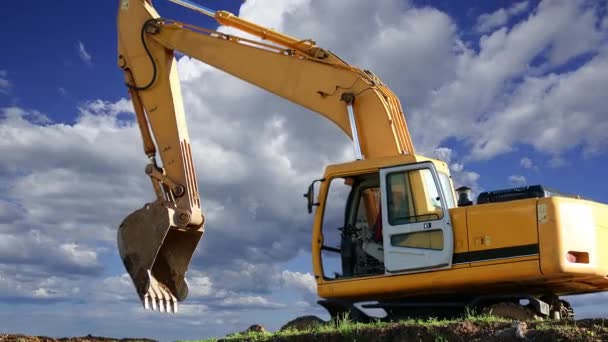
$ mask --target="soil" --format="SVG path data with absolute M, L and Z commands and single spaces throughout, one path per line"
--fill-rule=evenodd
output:
M 261 335 L 254 341 L 285 341 L 294 342 L 317 341 L 339 342 L 344 341 L 421 341 L 425 342 L 450 341 L 569 341 L 608 341 L 608 319 L 588 319 L 576 321 L 538 321 L 529 323 L 516 321 L 512 323 L 463 321 L 459 322 L 442 324 L 427 324 L 393 323 L 379 328 L 371 326 L 343 334 L 339 332 L 317 333 L 304 333 L 297 335 L 286 336 L 276 335 Z M 242 341 L 251 340 L 250 335 Z M 240 340 L 230 339 L 231 342 Z
M 361 328 L 345 334 L 337 332 L 317 333 L 304 333 L 297 335 L 286 336 L 276 335 L 265 335 L 265 329 L 259 325 L 253 325 L 248 332 L 259 332 L 260 336 L 254 340 L 301 342 L 308 341 L 326 341 L 330 342 L 347 341 L 420 341 L 427 342 L 450 341 L 608 341 L 608 319 L 586 319 L 577 321 L 543 322 L 520 322 L 508 323 L 463 321 L 454 323 L 438 324 L 427 324 L 393 323 L 380 327 Z M 51 337 L 0 334 L 0 342 L 10 341 L 29 342 L 95 342 L 120 341 L 129 342 L 140 341 L 144 342 L 155 341 L 150 339 L 116 339 L 92 336 L 65 338 L 56 339 Z M 238 341 L 232 337 L 229 341 Z M 252 338 L 241 340 L 246 341 Z
M 82 337 L 76 337 L 54 338 L 43 336 L 30 336 L 18 334 L 4 334 L 0 333 L 0 342 L 107 342 L 111 341 L 130 342 L 155 342 L 155 340 L 143 338 L 133 339 L 118 339 L 102 337 L 95 336 L 89 335 Z

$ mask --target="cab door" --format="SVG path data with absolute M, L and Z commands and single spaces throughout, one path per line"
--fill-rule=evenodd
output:
M 382 196 L 381 195 L 382 212 L 384 259 L 386 273 L 417 272 L 439 269 L 450 268 L 452 264 L 453 248 L 453 232 L 446 199 L 434 164 L 430 162 L 423 162 L 414 164 L 380 169 Z

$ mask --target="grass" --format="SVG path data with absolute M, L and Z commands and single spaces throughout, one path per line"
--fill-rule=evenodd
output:
M 474 323 L 507 323 L 511 322 L 510 320 L 486 314 L 478 314 L 473 311 L 467 311 L 462 319 L 441 319 L 437 318 L 417 319 L 407 319 L 390 322 L 384 322 L 379 320 L 369 323 L 361 323 L 352 321 L 347 314 L 337 318 L 336 324 L 317 324 L 308 329 L 304 330 L 289 329 L 278 331 L 274 333 L 266 332 L 257 332 L 237 333 L 221 339 L 224 341 L 266 341 L 275 338 L 284 338 L 301 335 L 322 335 L 337 334 L 347 337 L 355 338 L 360 333 L 364 331 L 379 331 L 392 328 L 398 326 L 423 326 L 431 329 L 446 326 L 460 322 L 467 321 Z M 435 342 L 443 342 L 448 341 L 448 337 L 439 333 L 435 338 Z M 207 339 L 200 342 L 207 342 L 218 341 L 218 339 Z

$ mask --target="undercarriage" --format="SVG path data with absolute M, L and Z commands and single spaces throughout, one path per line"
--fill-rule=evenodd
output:
M 511 295 L 489 295 L 465 298 L 459 301 L 435 300 L 431 298 L 410 298 L 402 300 L 380 301 L 372 303 L 360 303 L 347 300 L 335 299 L 321 300 L 317 302 L 326 309 L 334 321 L 348 317 L 351 321 L 365 323 L 378 320 L 383 321 L 396 321 L 406 319 L 423 319 L 427 318 L 454 319 L 478 315 L 490 315 L 520 321 L 526 321 L 542 319 L 561 320 L 574 320 L 574 310 L 568 302 L 554 295 L 548 295 L 537 297 L 524 294 L 513 294 Z M 383 317 L 372 316 L 366 313 L 366 309 L 381 309 L 387 314 Z

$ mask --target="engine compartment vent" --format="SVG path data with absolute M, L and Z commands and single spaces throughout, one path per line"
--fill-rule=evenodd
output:
M 560 192 L 542 185 L 531 185 L 529 186 L 498 190 L 483 192 L 478 195 L 477 204 L 503 202 L 531 198 L 540 198 L 556 196 L 575 198 L 581 198 L 578 196 L 562 193 Z

